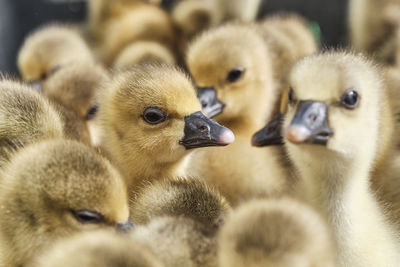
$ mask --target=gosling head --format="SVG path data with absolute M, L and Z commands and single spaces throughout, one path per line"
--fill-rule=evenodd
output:
M 40 81 L 45 80 L 47 76 L 61 67 L 71 62 L 92 61 L 93 57 L 89 48 L 81 36 L 77 29 L 67 25 L 50 24 L 40 28 L 28 36 L 20 49 L 18 56 L 18 67 L 23 79 L 27 81 L 32 82 L 34 86 L 40 87 Z
M 108 82 L 110 78 L 106 70 L 99 65 L 89 62 L 82 62 L 80 63 L 72 63 L 65 66 L 60 69 L 47 78 L 42 84 L 42 91 L 48 98 L 69 111 L 74 113 L 74 120 L 79 123 L 81 136 L 85 134 L 89 137 L 89 133 L 92 144 L 98 143 L 98 124 L 97 113 L 98 109 L 97 96 L 102 89 L 103 84 Z M 60 112 L 63 114 L 67 112 Z
M 137 173 L 139 168 L 148 168 L 149 172 L 154 174 L 155 170 L 167 165 L 180 161 L 191 149 L 210 146 L 224 146 L 234 141 L 234 136 L 231 131 L 205 116 L 202 112 L 192 84 L 185 74 L 173 67 L 165 65 L 139 65 L 127 71 L 118 74 L 109 85 L 101 101 L 99 115 L 103 125 L 104 145 L 119 162 L 126 165 L 121 167 L 127 169 L 137 167 L 133 173 Z
M 235 24 L 231 24 L 208 31 L 195 40 L 189 47 L 186 62 L 191 74 L 195 81 L 197 88 L 197 94 L 202 106 L 203 111 L 210 117 L 214 117 L 217 121 L 225 123 L 241 120 L 252 120 L 263 121 L 268 115 L 268 109 L 272 110 L 272 106 L 275 100 L 272 90 L 272 70 L 265 43 L 255 30 L 249 26 Z M 264 105 L 265 101 L 272 101 L 270 105 Z
M 380 101 L 384 92 L 378 72 L 374 66 L 363 57 L 341 52 L 330 52 L 306 58 L 295 65 L 290 74 L 290 89 L 288 93 L 288 109 L 284 119 L 283 130 L 284 139 L 290 154 L 309 151 L 326 153 L 327 150 L 335 152 L 348 158 L 357 158 L 361 155 L 373 155 L 376 149 L 375 141 L 379 138 L 378 133 L 380 118 Z M 317 153 L 313 153 L 322 160 L 326 158 Z
M 88 147 L 75 141 L 51 140 L 29 146 L 15 155 L 2 171 L 1 175 L 0 200 L 0 209 L 5 216 L 1 216 L 0 223 L 1 240 L 0 245 L 7 266 L 17 266 L 24 265 L 33 256 L 59 237 L 64 237 L 76 232 L 101 228 L 112 228 L 126 231 L 130 228 L 127 192 L 123 179 L 110 163 Z

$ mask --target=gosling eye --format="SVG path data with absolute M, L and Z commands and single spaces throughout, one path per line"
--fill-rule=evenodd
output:
M 290 104 L 294 104 L 295 100 L 294 92 L 292 88 L 290 88 L 288 92 L 288 101 Z
M 85 117 L 86 120 L 90 120 L 97 114 L 98 110 L 98 106 L 96 105 L 92 105 L 89 109 Z
M 148 123 L 153 125 L 158 124 L 166 120 L 166 116 L 165 112 L 160 109 L 156 107 L 149 107 L 148 109 L 147 107 L 142 115 L 143 119 Z
M 237 68 L 232 69 L 228 74 L 226 79 L 227 81 L 232 83 L 238 81 L 242 76 L 244 72 L 244 68 L 240 67 L 235 67 Z
M 77 211 L 73 210 L 72 212 L 75 217 L 79 222 L 84 223 L 96 224 L 104 222 L 104 216 L 96 212 L 87 210 L 79 210 Z
M 346 108 L 349 109 L 353 109 L 357 107 L 359 102 L 359 97 L 358 93 L 354 90 L 347 90 L 342 96 L 340 100 L 341 104 Z

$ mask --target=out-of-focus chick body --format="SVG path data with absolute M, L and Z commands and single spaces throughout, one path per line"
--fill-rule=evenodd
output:
M 49 24 L 38 29 L 28 36 L 20 49 L 18 56 L 18 67 L 23 79 L 27 81 L 39 81 L 43 80 L 55 70 L 58 68 L 73 62 L 89 62 L 93 61 L 93 56 L 88 46 L 82 37 L 78 29 L 67 25 Z
M 152 248 L 155 253 L 163 260 L 166 266 L 182 266 L 195 267 L 207 266 L 205 267 L 217 266 L 217 235 L 228 214 L 230 207 L 222 196 L 217 192 L 209 187 L 201 181 L 192 179 L 178 179 L 161 181 L 145 187 L 134 201 L 131 210 L 132 220 L 140 225 L 132 235 L 132 238 Z
M 150 249 L 133 241 L 126 236 L 118 235 L 113 232 L 100 230 L 77 234 L 70 238 L 60 240 L 55 244 L 53 248 L 39 257 L 35 262 L 35 267 L 69 267 L 73 266 L 86 267 L 115 267 L 119 266 L 136 267 L 163 267 L 164 265 Z
M 64 127 L 62 119 L 55 109 L 51 107 L 50 103 L 44 98 L 32 89 L 27 86 L 15 81 L 5 79 L 0 82 L 0 155 L 1 161 L 7 160 L 14 150 L 21 146 L 25 146 L 31 144 L 44 140 L 57 137 L 62 138 L 64 135 Z
M 28 266 L 34 257 L 50 248 L 51 244 L 60 238 L 66 237 L 77 232 L 102 228 L 112 228 L 129 225 L 128 221 L 129 213 L 127 193 L 123 179 L 111 164 L 91 149 L 78 142 L 56 139 L 38 143 L 27 147 L 21 150 L 12 157 L 9 163 L 2 168 L 0 184 L 0 208 L 3 215 L 0 219 L 0 237 L 1 265 L 13 267 L 20 266 Z
M 272 199 L 252 201 L 245 203 L 231 213 L 221 231 L 219 238 L 219 267 L 237 267 L 241 266 L 254 267 L 260 266 L 271 267 L 302 267 L 306 266 L 325 267 L 335 267 L 335 252 L 329 229 L 320 216 L 307 206 L 297 201 L 289 199 Z

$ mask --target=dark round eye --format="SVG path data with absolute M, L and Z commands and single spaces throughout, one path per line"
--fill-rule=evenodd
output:
M 226 80 L 229 82 L 235 82 L 239 80 L 242 76 L 244 72 L 244 69 L 240 67 L 239 67 L 232 69 L 228 74 Z
M 288 92 L 288 102 L 291 104 L 293 104 L 295 100 L 294 95 L 293 89 L 291 87 Z
M 145 110 L 142 116 L 145 121 L 150 124 L 158 124 L 166 120 L 166 115 L 161 109 L 154 107 L 150 107 Z
M 96 105 L 94 105 L 90 107 L 85 117 L 86 120 L 90 120 L 91 119 L 96 115 L 98 111 L 98 106 Z
M 349 90 L 343 94 L 340 101 L 344 107 L 348 108 L 349 109 L 353 109 L 358 106 L 359 100 L 359 96 L 357 92 L 353 90 Z
M 100 214 L 96 212 L 87 210 L 79 210 L 77 211 L 72 211 L 73 214 L 78 221 L 82 223 L 90 223 L 95 224 L 99 223 L 104 222 L 104 217 Z

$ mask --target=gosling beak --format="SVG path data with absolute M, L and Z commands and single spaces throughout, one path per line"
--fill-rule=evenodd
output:
M 125 221 L 127 222 L 117 224 L 117 232 L 123 233 L 127 233 L 128 232 L 134 228 L 134 225 L 129 221 Z
M 216 92 L 214 88 L 198 88 L 197 91 L 197 96 L 202 106 L 203 111 L 207 116 L 211 118 L 223 112 L 223 110 L 225 106 L 226 105 L 218 100 Z
M 36 81 L 32 81 L 28 82 L 28 85 L 32 87 L 35 91 L 40 92 L 42 91 L 42 86 L 40 81 L 34 80 Z
M 327 108 L 326 104 L 322 102 L 312 101 L 300 101 L 297 108 L 296 113 L 291 123 L 285 131 L 284 134 L 286 139 L 291 142 L 295 144 L 312 144 L 321 145 L 325 146 L 330 138 L 333 134 L 333 130 L 329 126 L 327 112 Z
M 183 145 L 187 149 L 202 147 L 215 146 L 224 146 L 229 144 L 233 142 L 235 138 L 233 132 L 229 129 L 219 124 L 215 121 L 209 118 L 204 115 L 200 111 L 192 114 L 184 118 L 185 122 L 184 135 L 183 139 L 178 142 Z
M 275 117 L 263 128 L 254 134 L 251 141 L 252 145 L 253 146 L 260 147 L 264 146 L 283 145 L 283 138 L 281 133 L 283 116 L 284 115 L 280 114 L 279 115 Z

